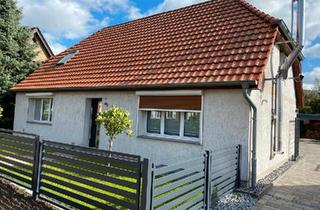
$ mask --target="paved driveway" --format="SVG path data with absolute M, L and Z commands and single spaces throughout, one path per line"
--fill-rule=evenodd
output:
M 302 157 L 298 162 L 289 169 L 286 173 L 276 180 L 273 187 L 270 192 L 269 192 L 260 199 L 254 209 L 270 210 L 275 209 L 287 210 L 292 209 L 316 209 L 320 210 L 320 140 L 318 142 L 306 139 L 302 139 L 300 145 L 300 154 Z

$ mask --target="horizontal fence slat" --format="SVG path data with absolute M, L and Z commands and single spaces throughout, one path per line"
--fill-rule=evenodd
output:
M 18 134 L 20 135 L 27 136 L 27 138 L 34 139 L 39 136 L 37 136 L 37 135 L 25 132 L 15 131 L 7 129 L 1 128 L 0 127 L 0 131 L 1 133 L 14 134 Z
M 224 168 L 231 165 L 236 165 L 238 162 L 236 158 L 232 159 L 231 159 L 223 161 L 219 163 L 214 164 L 213 167 L 218 168 L 218 170 L 221 170 L 219 169 Z
M 32 172 L 28 172 L 23 170 L 20 168 L 15 167 L 10 165 L 8 165 L 2 162 L 0 162 L 0 166 L 5 168 L 10 171 L 15 172 L 28 177 L 32 177 Z M 0 170 L 2 171 L 1 168 Z
M 174 189 L 184 184 L 200 179 L 204 178 L 204 174 L 202 173 L 198 173 L 187 177 L 184 177 L 168 185 L 162 187 L 156 188 L 154 190 L 154 195 L 155 197 L 166 192 Z
M 134 178 L 136 179 L 139 178 L 139 174 L 136 172 L 120 170 L 120 169 L 109 167 L 104 165 L 96 164 L 92 162 L 76 159 L 71 157 L 63 156 L 59 154 L 52 154 L 44 153 L 44 158 L 52 159 L 58 161 L 66 161 L 70 163 L 68 164 L 72 164 L 85 166 L 90 168 L 93 170 L 104 171 L 114 174 L 127 177 Z
M 22 185 L 26 186 L 27 188 L 30 188 L 30 187 L 27 187 L 25 184 L 31 185 L 31 180 L 29 180 L 25 178 L 1 169 L 0 169 L 1 170 L 1 173 L 0 174 L 4 174 L 4 175 L 13 178 L 11 181 L 16 182 L 15 180 L 17 180 L 18 181 L 21 182 Z M 22 184 L 22 183 L 25 183 L 25 184 Z M 14 181 L 13 179 L 15 179 Z M 2 166 L 2 165 L 0 164 Z
M 203 206 L 204 196 L 204 194 L 199 194 L 198 196 L 192 199 L 189 199 L 191 200 L 184 203 L 184 204 L 176 208 L 176 210 L 183 210 L 188 209 L 196 204 L 201 202 L 201 206 Z
M 27 151 L 33 151 L 34 149 L 34 145 L 24 144 L 23 144 L 18 141 L 10 140 L 2 138 L 0 138 L 0 143 L 3 144 L 15 147 L 16 148 L 23 149 Z
M 41 182 L 41 187 L 45 187 L 56 192 L 60 193 L 78 200 L 94 206 L 100 208 L 105 209 L 106 207 L 106 205 L 100 202 L 96 201 L 84 196 L 77 193 L 73 192 L 60 188 L 56 186 Z
M 109 189 L 108 192 L 114 192 L 111 190 L 110 189 L 114 189 L 112 190 L 116 191 L 115 189 L 99 183 L 91 181 L 88 180 L 83 178 L 70 175 L 62 173 L 63 172 L 53 171 L 54 170 L 44 168 L 43 172 L 45 173 L 49 173 L 55 176 L 58 176 L 62 178 L 70 180 L 76 182 L 86 185 L 90 186 L 103 190 Z M 115 198 L 113 200 L 114 202 L 118 201 L 122 201 Z M 123 195 L 125 192 L 121 191 Z M 42 176 L 44 177 L 45 175 L 43 174 Z M 42 183 L 43 182 L 39 183 L 42 184 Z M 120 191 L 119 189 L 118 191 Z M 129 192 L 128 193 L 129 195 Z
M 32 171 L 33 170 L 33 166 L 32 165 L 28 165 L 25 163 L 21 162 L 21 161 L 16 159 L 6 158 L 0 156 L 0 161 L 7 163 L 14 166 L 22 168 L 26 170 Z
M 114 151 L 110 152 L 108 151 L 95 148 L 91 148 L 82 146 L 67 144 L 55 142 L 53 141 L 45 140 L 43 141 L 45 146 L 50 146 L 54 145 L 59 146 L 63 146 L 72 149 L 78 148 L 82 150 L 87 151 L 98 154 L 102 154 L 107 155 L 107 156 L 111 154 L 112 156 L 116 155 L 125 159 L 129 159 L 133 161 L 140 161 L 140 156 L 125 153 L 115 152 Z
M 156 206 L 158 206 L 172 199 L 182 195 L 187 192 L 197 188 L 202 187 L 203 189 L 204 184 L 204 180 L 200 180 L 195 182 L 194 182 L 188 185 L 182 187 L 167 194 L 163 196 L 158 199 L 155 199 L 154 204 Z M 177 198 L 178 199 L 181 197 Z
M 237 162 L 226 162 L 226 164 L 224 164 L 212 167 L 212 173 L 216 173 L 228 168 L 232 168 L 237 167 Z
M 76 149 L 70 149 L 66 147 L 55 145 L 49 145 L 51 146 L 46 146 L 62 154 L 73 155 L 79 158 L 88 158 L 88 156 L 91 156 L 97 159 L 97 160 L 101 160 L 101 159 L 107 164 L 112 163 L 110 164 L 115 164 L 119 165 L 119 167 L 123 166 L 132 168 L 134 170 L 138 170 L 140 163 L 139 161 L 132 161 L 132 159 L 121 159 L 114 155 L 112 156 L 106 154 L 102 155 L 100 155 L 95 153 L 93 153 L 97 151 L 92 151 L 90 152 L 86 150 L 82 150 L 78 148 Z
M 233 146 L 233 147 L 224 148 L 219 150 L 213 150 L 212 154 L 213 158 L 213 159 L 220 156 L 225 154 L 236 153 L 238 149 L 238 147 L 237 146 Z
M 122 196 L 134 200 L 136 195 L 136 193 L 134 193 L 119 189 L 115 187 L 111 187 L 100 183 L 91 182 L 91 185 L 88 186 L 93 187 L 98 189 Z M 91 192 L 92 191 L 97 192 L 94 190 L 89 188 L 89 189 L 83 186 L 79 186 L 71 183 L 69 183 L 63 180 L 59 179 L 46 175 L 42 174 L 42 179 L 45 179 L 50 181 L 55 182 L 59 184 L 64 185 L 71 188 L 73 187 L 78 190 L 81 191 Z M 105 196 L 105 194 L 98 193 L 97 196 L 101 195 Z M 81 182 L 79 183 L 84 184 L 88 185 L 86 183 Z M 64 178 L 66 177 L 62 177 L 60 178 Z
M 92 189 L 82 187 L 82 186 L 75 185 L 61 180 L 46 176 L 42 178 L 52 182 L 72 189 L 89 195 L 97 198 L 102 200 L 109 201 L 109 202 L 115 204 L 113 205 L 118 205 L 129 208 L 134 208 L 135 206 L 134 207 L 135 204 L 122 200 L 119 199 L 106 194 L 100 193 Z M 108 204 L 105 204 L 101 203 L 89 198 L 84 197 L 86 196 L 79 195 L 82 197 L 86 198 L 86 203 L 99 207 L 104 206 L 105 209 L 107 205 Z M 57 186 L 54 186 L 45 182 L 41 182 L 40 185 L 50 189 L 54 187 L 55 189 L 52 190 L 59 192 L 57 188 L 64 190 L 62 191 L 70 192 L 69 190 L 61 188 Z M 74 191 L 70 193 L 74 194 Z M 71 195 L 70 195 L 70 197 L 75 197 Z M 113 193 L 111 192 L 109 191 L 109 193 Z
M 187 210 L 195 210 L 204 209 L 204 204 L 202 203 L 198 203 L 200 204 L 195 204 L 197 205 L 193 206 Z
M 137 187 L 137 183 L 130 182 L 125 180 L 115 178 L 108 176 L 106 171 L 105 174 L 99 174 L 93 171 L 86 170 L 84 169 L 71 166 L 65 165 L 55 162 L 50 161 L 48 160 L 44 160 L 43 163 L 44 166 L 51 166 L 57 168 L 62 169 L 66 171 L 89 177 L 93 177 L 100 180 L 117 184 L 125 187 L 130 188 L 136 189 Z
M 74 202 L 70 200 L 59 196 L 50 192 L 43 190 L 40 189 L 40 195 L 39 195 L 41 199 L 48 200 L 48 201 L 54 203 L 52 204 L 57 204 L 61 206 L 61 202 L 71 207 L 74 207 L 78 209 L 84 210 L 91 209 L 91 208 L 86 207 L 78 203 Z M 63 205 L 65 209 L 67 207 Z M 47 197 L 44 197 L 45 196 Z M 53 199 L 55 200 L 52 200 Z
M 236 177 L 232 177 L 228 179 L 223 182 L 218 184 L 219 185 L 215 185 L 216 188 L 219 189 L 223 189 L 227 186 L 228 186 L 232 183 L 234 183 L 235 185 Z
M 222 156 L 218 158 L 213 159 L 212 162 L 212 166 L 216 166 L 221 164 L 225 162 L 233 161 L 236 162 L 238 157 L 238 154 L 231 154 L 233 155 L 223 156 Z
M 189 160 L 177 163 L 178 164 L 174 164 L 167 166 L 165 166 L 157 168 L 154 169 L 155 175 L 161 175 L 165 173 L 170 172 L 179 168 L 181 168 L 196 164 L 203 164 L 204 162 L 204 157 L 198 157 L 200 158 L 196 158 Z
M 228 178 L 235 177 L 237 175 L 237 171 L 235 170 L 231 172 L 218 177 L 216 177 L 213 179 L 212 180 L 212 184 L 215 185 L 219 184 L 225 180 L 226 179 L 230 179 Z
M 204 189 L 202 188 L 198 188 L 200 189 L 196 189 L 182 196 L 177 199 L 173 200 L 166 204 L 160 207 L 159 210 L 167 210 L 174 207 L 178 205 L 189 198 L 193 196 L 204 192 Z
M 5 150 L 0 150 L 0 156 L 11 157 L 16 159 L 19 160 L 32 164 L 33 164 L 33 157 L 29 156 L 24 156 L 13 154 Z
M 25 150 L 21 148 L 17 147 L 16 147 L 13 145 L 8 145 L 1 142 L 0 143 L 0 149 L 3 149 L 11 152 L 16 153 L 20 155 L 34 156 L 32 155 L 34 155 L 32 151 L 28 150 Z
M 197 173 L 203 173 L 204 169 L 204 165 L 199 165 L 201 166 L 197 166 L 190 168 L 179 171 L 176 172 L 159 178 L 155 179 L 154 184 L 154 186 L 157 186 L 168 182 L 174 180 L 179 179 L 185 176 L 189 176 L 194 174 Z
M 218 170 L 217 170 L 213 168 L 212 169 L 212 175 L 213 179 L 217 178 L 224 175 L 237 170 L 238 168 L 238 166 L 236 165 L 231 165 L 231 166 Z
M 13 140 L 17 142 L 21 142 L 21 144 L 25 144 L 32 145 L 34 144 L 35 140 L 34 138 L 29 138 L 21 136 L 9 134 L 1 132 L 0 133 L 0 139 L 2 138 L 10 140 Z M 19 135 L 21 135 L 20 133 Z
M 219 191 L 218 191 L 217 195 L 218 193 L 218 197 L 220 197 L 227 194 L 227 193 L 235 191 L 234 190 L 235 185 L 236 184 L 232 183 L 231 184 L 227 186 Z

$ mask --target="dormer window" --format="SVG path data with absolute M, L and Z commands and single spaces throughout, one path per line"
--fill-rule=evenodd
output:
M 77 52 L 77 50 L 73 50 L 71 51 L 65 56 L 60 60 L 59 61 L 57 64 L 58 65 L 63 65 L 67 63 Z

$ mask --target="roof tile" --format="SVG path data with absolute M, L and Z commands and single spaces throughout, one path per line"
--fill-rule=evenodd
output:
M 169 84 L 203 83 L 252 80 L 260 81 L 276 36 L 277 28 L 271 23 L 276 19 L 255 8 L 243 0 L 215 0 L 207 2 L 114 26 L 105 28 L 100 30 L 79 43 L 49 60 L 12 89 L 16 91 L 101 87 L 139 86 Z M 77 49 L 78 53 L 64 65 L 58 66 L 57 62 L 73 49 Z

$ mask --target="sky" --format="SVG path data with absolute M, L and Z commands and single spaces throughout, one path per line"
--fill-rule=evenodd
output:
M 55 54 L 56 54 L 75 44 L 101 28 L 125 22 L 147 16 L 179 8 L 206 1 L 207 0 L 17 0 L 18 7 L 22 9 L 23 18 L 21 24 L 33 27 L 38 26 Z M 315 78 L 320 78 L 320 23 L 319 19 L 320 9 L 320 0 L 306 0 L 306 41 L 304 51 L 305 59 L 303 62 L 304 88 L 309 89 L 313 88 Z M 250 3 L 267 13 L 284 20 L 290 29 L 291 22 L 291 0 L 246 0 Z

